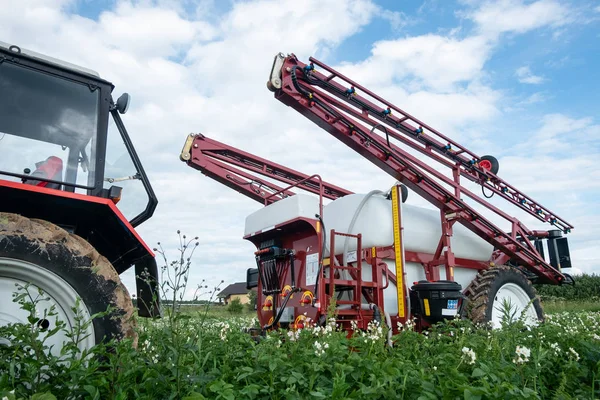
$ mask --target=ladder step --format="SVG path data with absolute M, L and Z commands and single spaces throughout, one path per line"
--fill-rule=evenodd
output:
M 354 280 L 346 280 L 334 279 L 333 281 L 334 285 L 339 286 L 343 286 L 356 287 L 358 282 Z M 373 282 L 361 282 L 360 286 L 365 287 L 377 287 L 377 283 Z M 328 279 L 330 278 L 326 278 L 322 281 L 327 284 L 331 283 L 332 282 Z
M 333 270 L 354 270 L 358 271 L 360 269 L 359 267 L 345 266 L 334 266 Z
M 359 314 L 359 310 L 353 309 L 343 309 L 341 310 L 336 310 L 337 314 L 340 315 L 346 315 L 344 316 L 353 315 L 357 315 Z

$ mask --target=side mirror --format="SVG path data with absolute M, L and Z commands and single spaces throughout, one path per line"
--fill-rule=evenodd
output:
M 118 99 L 116 103 L 116 107 L 120 114 L 125 114 L 128 110 L 131 98 L 131 96 L 127 93 L 123 93 Z
M 249 290 L 253 288 L 258 286 L 258 281 L 259 277 L 258 268 L 248 268 L 247 273 L 246 288 Z

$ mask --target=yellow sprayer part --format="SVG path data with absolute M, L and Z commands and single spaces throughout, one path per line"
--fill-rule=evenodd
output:
M 401 214 L 400 209 L 401 205 L 400 186 L 396 185 L 392 191 L 392 214 L 393 222 L 394 244 L 397 287 L 398 307 L 398 316 L 401 318 L 405 317 L 405 307 L 404 284 L 404 253 L 401 228 Z

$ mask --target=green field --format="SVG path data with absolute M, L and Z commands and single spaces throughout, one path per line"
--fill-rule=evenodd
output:
M 506 325 L 502 330 L 492 331 L 464 320 L 455 320 L 436 327 L 427 334 L 416 333 L 408 325 L 400 334 L 393 337 L 393 348 L 386 346 L 386 327 L 377 327 L 349 338 L 331 326 L 294 332 L 274 332 L 258 344 L 241 330 L 257 321 L 244 310 L 242 316 L 231 315 L 224 307 L 183 309 L 160 320 L 139 319 L 138 323 L 139 339 L 137 350 L 126 340 L 109 349 L 104 346 L 94 347 L 86 363 L 77 360 L 77 353 L 68 351 L 61 359 L 45 357 L 34 327 L 24 325 L 0 328 L 0 336 L 14 338 L 11 346 L 0 346 L 0 399 L 21 399 L 308 399 L 316 398 L 339 399 L 489 399 L 504 398 L 561 399 L 600 399 L 600 311 L 581 311 L 582 303 L 556 303 L 541 326 L 528 329 L 517 322 Z

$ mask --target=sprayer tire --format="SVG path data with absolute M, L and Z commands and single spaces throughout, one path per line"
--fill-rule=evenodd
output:
M 518 307 L 523 307 L 525 301 L 533 301 L 528 310 L 530 317 L 542 322 L 544 319 L 544 312 L 540 301 L 533 286 L 523 273 L 514 268 L 503 265 L 499 265 L 487 269 L 481 270 L 468 287 L 465 293 L 469 300 L 468 312 L 467 317 L 476 323 L 487 323 L 492 322 L 494 327 L 499 327 L 498 318 L 499 311 L 496 309 L 502 307 L 501 300 L 502 293 L 513 292 L 521 304 L 517 304 Z
M 4 260 L 5 264 L 22 264 L 50 277 L 66 290 L 78 296 L 90 315 L 106 311 L 109 306 L 114 309 L 109 314 L 93 319 L 93 343 L 97 344 L 113 339 L 120 340 L 127 338 L 133 339 L 133 345 L 137 347 L 137 335 L 135 331 L 134 309 L 129 293 L 112 264 L 84 239 L 44 220 L 26 218 L 16 214 L 0 212 L 0 260 Z M 44 281 L 35 285 L 44 289 Z M 60 304 L 62 308 L 74 305 Z M 10 278 L 10 268 L 8 274 Z

